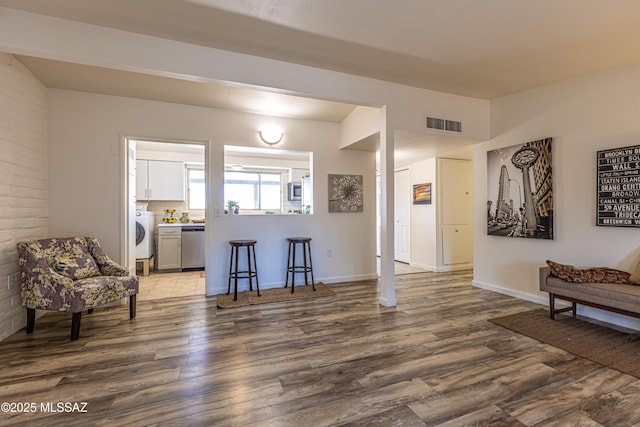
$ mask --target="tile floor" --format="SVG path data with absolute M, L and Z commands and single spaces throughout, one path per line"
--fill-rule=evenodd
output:
M 137 299 L 141 301 L 153 300 L 167 298 L 200 295 L 205 295 L 205 278 L 204 271 L 177 272 L 175 273 L 159 273 L 153 270 L 150 275 L 144 276 L 139 273 L 140 283 L 139 293 Z
M 410 264 L 396 261 L 394 264 L 394 271 L 395 275 L 399 275 L 424 272 L 430 271 L 424 269 L 412 266 Z M 379 276 L 381 274 L 380 257 L 377 257 L 377 272 Z
M 409 265 L 409 264 L 399 262 L 395 262 L 394 269 L 395 275 L 409 274 L 414 273 L 426 272 L 427 270 Z

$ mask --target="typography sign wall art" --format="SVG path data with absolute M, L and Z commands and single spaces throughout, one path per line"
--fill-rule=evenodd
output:
M 640 227 L 640 145 L 597 151 L 597 226 L 634 227 Z

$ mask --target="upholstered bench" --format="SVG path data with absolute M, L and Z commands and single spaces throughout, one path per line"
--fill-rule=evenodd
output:
M 104 252 L 97 239 L 89 237 L 72 237 L 70 238 L 56 238 L 22 242 L 18 243 L 19 262 L 21 273 L 22 299 L 27 311 L 27 333 L 32 333 L 35 325 L 36 309 L 72 312 L 71 340 L 78 340 L 82 313 L 85 309 L 91 312 L 95 307 L 129 297 L 130 320 L 136 317 L 136 295 L 139 289 L 139 280 L 137 276 L 129 274 L 128 270 L 111 260 Z
M 580 304 L 617 313 L 640 318 L 640 286 L 629 283 L 573 282 L 551 275 L 551 268 L 546 266 L 539 269 L 539 285 L 541 290 L 549 293 L 549 306 L 550 318 L 554 319 L 556 314 L 568 311 L 572 311 L 573 316 L 576 317 L 576 305 Z M 555 299 L 568 301 L 572 303 L 570 307 L 555 309 Z

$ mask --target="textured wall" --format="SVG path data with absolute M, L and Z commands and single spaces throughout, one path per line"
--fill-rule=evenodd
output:
M 45 87 L 13 56 L 5 53 L 0 53 L 0 206 L 2 210 L 0 214 L 0 340 L 23 327 L 26 323 L 24 311 L 21 305 L 16 245 L 19 240 L 47 237 L 48 229 L 48 212 L 46 126 L 47 103 Z

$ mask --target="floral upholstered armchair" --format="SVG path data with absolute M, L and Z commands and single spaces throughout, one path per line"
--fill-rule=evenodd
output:
M 90 237 L 74 237 L 70 238 L 56 238 L 22 242 L 18 243 L 19 262 L 21 273 L 22 299 L 27 311 L 27 334 L 34 331 L 36 309 L 72 312 L 71 340 L 79 339 L 79 334 L 82 311 L 86 309 L 90 314 L 95 307 L 124 298 L 129 296 L 130 320 L 136 317 L 136 295 L 139 289 L 139 280 L 137 276 L 129 274 L 128 270 L 111 260 L 104 252 L 97 239 Z

